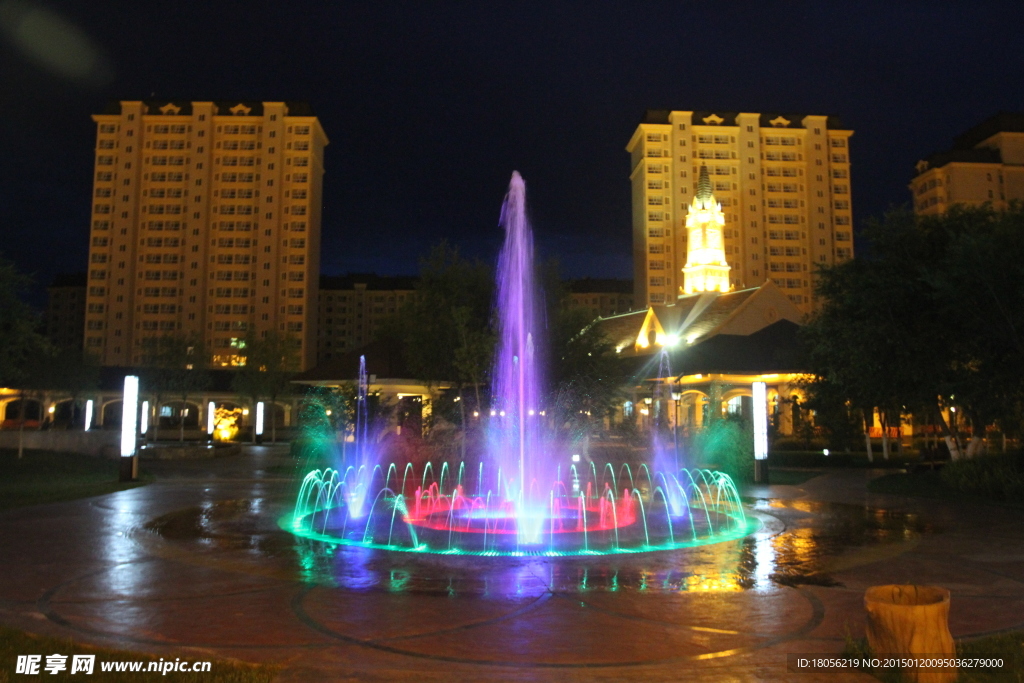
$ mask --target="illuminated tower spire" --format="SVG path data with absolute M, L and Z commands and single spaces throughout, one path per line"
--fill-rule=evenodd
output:
M 726 263 L 723 237 L 724 215 L 720 205 L 715 200 L 707 167 L 702 165 L 697 185 L 697 192 L 689 208 L 686 220 L 688 240 L 687 261 L 683 269 L 684 277 L 683 294 L 691 294 L 695 292 L 714 291 L 726 292 L 730 289 L 729 280 L 730 266 Z

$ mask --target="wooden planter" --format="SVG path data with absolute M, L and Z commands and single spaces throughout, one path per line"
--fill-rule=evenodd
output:
M 908 585 L 884 585 L 869 588 L 865 594 L 865 606 L 867 613 L 867 640 L 874 657 L 956 657 L 955 645 L 948 628 L 950 592 L 941 587 Z M 903 671 L 905 679 L 917 683 L 953 683 L 957 677 L 956 667 L 941 669 L 921 669 L 906 666 Z

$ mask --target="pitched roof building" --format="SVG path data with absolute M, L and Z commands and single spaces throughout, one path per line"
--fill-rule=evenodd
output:
M 668 422 L 686 429 L 700 427 L 713 411 L 741 413 L 751 410 L 752 382 L 763 381 L 768 385 L 769 409 L 781 433 L 790 433 L 794 425 L 793 398 L 801 399 L 798 382 L 806 376 L 807 369 L 798 335 L 802 313 L 775 284 L 769 281 L 759 287 L 723 293 L 714 291 L 679 297 L 674 305 L 655 305 L 643 310 L 599 320 L 595 324 L 611 339 L 627 373 L 634 378 L 633 397 L 622 406 L 624 417 L 636 410 L 642 419 L 655 419 L 655 412 L 668 411 Z

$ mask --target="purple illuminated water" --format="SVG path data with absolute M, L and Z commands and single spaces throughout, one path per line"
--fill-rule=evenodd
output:
M 631 553 L 674 548 L 741 536 L 749 529 L 733 481 L 721 472 L 681 469 L 675 460 L 677 449 L 665 441 L 667 395 L 659 394 L 653 407 L 658 418 L 652 448 L 659 469 L 644 464 L 580 462 L 545 432 L 546 414 L 541 340 L 544 324 L 541 293 L 535 281 L 533 239 L 525 208 L 525 184 L 518 172 L 513 174 L 500 216 L 506 239 L 499 258 L 495 307 L 499 336 L 492 378 L 492 400 L 487 423 L 487 452 L 480 463 L 428 462 L 421 467 L 383 461 L 367 419 L 367 387 L 365 361 L 361 357 L 354 459 L 346 458 L 339 469 L 314 470 L 304 478 L 292 516 L 283 524 L 294 533 L 320 540 L 395 550 L 486 555 Z
M 533 240 L 525 208 L 525 181 L 514 171 L 502 209 L 500 222 L 506 233 L 505 240 L 498 262 L 496 311 L 498 315 L 499 339 L 492 379 L 492 418 L 490 424 L 490 452 L 492 463 L 499 468 L 506 499 L 513 502 L 521 519 L 544 516 L 527 514 L 547 508 L 551 466 L 549 450 L 543 447 L 541 436 L 543 408 L 540 401 L 542 381 L 536 343 L 541 333 L 540 296 L 535 282 Z M 520 530 L 521 541 L 530 541 L 537 530 L 525 525 Z

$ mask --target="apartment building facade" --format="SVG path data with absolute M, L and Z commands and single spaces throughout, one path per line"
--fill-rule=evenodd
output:
M 956 138 L 951 149 L 930 155 L 916 164 L 916 175 L 909 185 L 915 213 L 919 215 L 938 215 L 944 213 L 953 205 L 979 206 L 987 203 L 997 210 L 1005 210 L 1011 201 L 1024 199 L 1024 113 L 1000 113 L 982 122 Z
M 623 314 L 633 309 L 633 282 L 628 280 L 597 278 L 582 278 L 565 282 L 567 295 L 562 305 L 567 308 L 585 310 L 594 318 Z
M 197 334 L 218 367 L 237 365 L 239 345 L 250 331 L 264 335 L 272 329 L 296 339 L 302 369 L 315 363 L 324 147 L 329 140 L 307 104 L 290 102 L 124 101 L 92 117 L 97 126 L 84 348 L 99 357 L 103 365 L 136 365 L 142 362 L 144 339 L 171 334 Z
M 723 238 L 731 289 L 753 288 L 771 278 L 804 314 L 812 309 L 814 267 L 839 262 L 853 257 L 849 140 L 853 133 L 831 115 L 649 110 L 625 147 L 631 156 L 635 306 L 671 303 L 683 293 L 687 245 L 686 217 L 696 193 L 702 165 L 706 166 L 712 190 L 724 216 Z
M 415 294 L 416 278 L 403 276 L 380 276 L 373 274 L 349 274 L 341 276 L 324 276 L 320 278 L 318 313 L 317 364 L 326 362 L 367 344 L 373 340 L 386 319 L 395 315 Z

